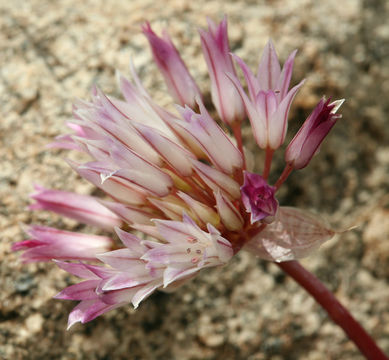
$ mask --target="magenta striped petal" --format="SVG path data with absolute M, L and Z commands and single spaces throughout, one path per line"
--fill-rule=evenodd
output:
M 134 206 L 126 205 L 116 202 L 100 200 L 99 202 L 102 204 L 114 213 L 120 218 L 124 221 L 130 224 L 136 223 L 143 224 L 151 224 L 151 219 L 156 216 L 150 211 L 143 210 L 138 208 Z
M 233 231 L 237 231 L 241 230 L 244 224 L 244 221 L 238 210 L 227 197 L 226 197 L 219 191 L 214 194 L 216 201 L 216 207 L 221 218 L 222 222 L 228 230 Z
M 90 321 L 106 312 L 115 308 L 123 304 L 112 304 L 114 305 L 107 304 L 102 301 L 98 299 L 92 300 L 86 300 L 82 301 L 73 309 L 69 315 L 67 329 L 69 330 L 74 324 L 78 322 L 85 323 Z
M 174 139 L 175 137 L 169 128 L 161 118 L 156 109 L 157 106 L 152 102 L 150 98 L 143 93 L 126 79 L 122 76 L 119 77 L 120 88 L 124 97 L 127 102 L 115 102 L 116 105 L 119 106 L 121 111 L 130 119 L 135 122 L 150 126 L 159 130 L 169 138 Z
M 256 95 L 261 89 L 260 85 L 257 79 L 250 69 L 246 64 L 241 58 L 234 54 L 231 54 L 232 58 L 233 57 L 240 67 L 244 75 L 248 88 L 251 102 L 254 102 L 255 100 Z M 229 73 L 229 77 L 235 78 L 234 74 Z
M 195 97 L 201 97 L 201 93 L 174 45 L 165 29 L 162 37 L 158 37 L 153 31 L 149 23 L 146 23 L 142 29 L 150 44 L 155 62 L 163 75 L 169 91 L 172 96 L 179 104 L 184 105 L 195 106 Z
M 152 128 L 137 124 L 136 127 L 153 148 L 154 150 L 158 152 L 163 159 L 175 169 L 176 169 L 178 173 L 184 176 L 190 176 L 192 173 L 192 166 L 188 158 L 196 158 L 193 154 L 181 146 L 162 135 Z
M 101 280 L 86 280 L 74 285 L 69 286 L 53 297 L 56 299 L 75 300 L 90 300 L 96 298 L 96 294 L 95 290 L 100 281 Z
M 263 91 L 270 90 L 274 90 L 278 82 L 281 72 L 281 70 L 277 54 L 273 44 L 271 40 L 269 40 L 265 47 L 260 61 L 258 66 L 257 77 L 260 87 Z
M 30 195 L 37 203 L 30 205 L 30 209 L 37 210 L 48 210 L 63 215 L 81 222 L 103 228 L 110 229 L 113 227 L 122 225 L 120 219 L 112 212 L 100 203 L 97 199 L 91 196 L 81 195 L 75 193 L 63 191 L 46 189 L 43 187 L 36 185 L 35 188 L 36 192 Z
M 162 284 L 161 280 L 156 280 L 144 286 L 143 286 L 136 292 L 131 301 L 135 309 L 139 306 L 140 302 L 142 301 L 152 294 L 155 290 L 161 286 L 162 286 Z
M 144 262 L 140 260 L 138 255 L 137 251 L 133 251 L 129 248 L 125 248 L 121 249 L 115 250 L 97 255 L 98 259 L 114 268 L 120 270 L 124 270 L 134 267 L 135 268 L 139 267 L 144 268 Z
M 201 202 L 194 199 L 185 193 L 181 192 L 176 193 L 180 198 L 184 200 L 185 202 L 198 218 L 201 221 L 205 224 L 210 223 L 216 227 L 220 222 L 220 217 L 217 212 L 210 207 Z
M 49 261 L 53 259 L 62 259 L 69 260 L 73 259 L 84 260 L 92 260 L 96 259 L 96 254 L 109 250 L 112 244 L 112 240 L 107 237 L 71 232 L 61 230 L 42 226 L 31 226 L 27 228 L 27 232 L 31 239 L 14 245 L 14 250 L 27 249 L 20 257 L 25 262 Z
M 139 258 L 141 257 L 147 248 L 143 245 L 142 244 L 142 240 L 140 239 L 136 236 L 119 228 L 116 228 L 115 230 L 120 239 L 126 247 L 130 249 L 132 252 L 136 252 Z
M 200 270 L 200 268 L 194 267 L 187 269 L 189 268 L 183 267 L 185 268 L 177 267 L 169 267 L 164 271 L 163 284 L 164 288 L 165 288 L 173 282 L 187 278 L 194 274 Z
M 89 163 L 79 166 L 73 166 L 74 169 L 83 177 L 104 191 L 113 198 L 123 202 L 136 205 L 144 203 L 147 195 L 148 195 L 146 191 L 140 187 L 124 179 L 111 174 L 107 169 L 93 163 Z
M 119 304 L 130 303 L 133 297 L 141 285 L 137 287 L 128 288 L 117 290 L 115 290 L 104 292 L 98 297 L 105 303 L 111 305 L 115 305 Z
M 277 108 L 269 122 L 268 130 L 269 142 L 269 148 L 276 149 L 281 146 L 284 141 L 286 135 L 288 120 L 288 115 L 292 102 L 300 87 L 304 84 L 305 80 L 302 80 L 300 83 L 292 88 L 283 99 Z
M 279 90 L 281 92 L 278 94 L 280 99 L 284 99 L 284 98 L 287 94 L 289 88 L 290 82 L 292 75 L 294 59 L 297 52 L 297 50 L 294 50 L 288 57 L 284 64 L 282 71 L 278 80 L 278 82 L 275 88 Z
M 321 99 L 313 111 L 306 120 L 288 146 L 285 153 L 285 160 L 296 169 L 304 168 L 315 154 L 318 148 L 330 130 L 341 117 L 341 115 L 337 115 L 336 112 L 342 104 L 344 100 L 338 100 L 329 104 L 330 100 Z
M 54 261 L 57 265 L 57 266 L 73 275 L 86 279 L 100 279 L 100 277 L 98 276 L 82 263 L 72 263 L 63 261 L 55 260 Z
M 143 264 L 143 274 L 137 274 L 131 270 L 131 273 L 127 272 L 122 272 L 108 279 L 101 283 L 101 288 L 103 292 L 128 288 L 138 287 L 144 284 L 149 283 L 152 278 L 148 273 L 149 272 L 145 273 L 145 268 Z
M 235 74 L 235 70 L 230 56 L 230 52 L 228 43 L 227 26 L 226 16 L 218 26 L 208 18 L 208 32 L 201 29 L 199 30 L 203 54 L 207 64 L 211 82 L 211 90 L 212 100 L 222 121 L 230 125 L 243 120 L 245 116 L 243 104 L 235 88 L 229 86 L 229 80 L 225 73 L 230 73 Z
M 254 137 L 257 143 L 260 148 L 265 149 L 267 145 L 266 117 L 260 115 L 255 105 L 255 101 L 256 93 L 252 100 L 248 97 L 243 88 L 237 77 L 230 73 L 227 73 L 228 78 L 229 78 L 231 83 L 237 90 L 243 101 L 246 111 L 248 117 L 250 121 L 251 126 Z M 258 86 L 255 88 L 259 88 L 259 84 Z
M 182 115 L 187 122 L 186 128 L 196 139 L 213 164 L 220 170 L 228 174 L 232 174 L 237 169 L 242 167 L 243 160 L 240 152 L 230 140 L 226 134 L 211 117 L 202 103 L 199 101 L 200 114 L 196 114 L 193 110 L 186 108 L 181 110 Z
M 227 175 L 221 172 L 216 169 L 202 163 L 194 160 L 192 162 L 194 166 L 197 173 L 210 188 L 214 191 L 220 190 L 225 193 L 233 199 L 237 199 L 240 197 L 240 193 L 239 184 Z

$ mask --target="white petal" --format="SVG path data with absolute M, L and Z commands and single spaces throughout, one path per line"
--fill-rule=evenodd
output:
M 221 218 L 222 222 L 228 230 L 233 231 L 238 231 L 242 229 L 244 221 L 238 210 L 237 210 L 232 202 L 225 196 L 220 192 L 222 191 L 218 191 L 214 193 L 216 201 L 216 207 Z
M 218 170 L 199 161 L 191 160 L 194 166 L 197 173 L 208 186 L 215 192 L 220 190 L 227 195 L 233 199 L 238 199 L 240 196 L 240 187 L 238 183 L 229 176 Z
M 183 176 L 190 176 L 192 173 L 192 165 L 188 158 L 194 158 L 193 154 L 174 142 L 157 132 L 157 130 L 138 124 L 135 125 L 135 126 L 149 143 L 164 159 L 167 162 L 174 168 Z

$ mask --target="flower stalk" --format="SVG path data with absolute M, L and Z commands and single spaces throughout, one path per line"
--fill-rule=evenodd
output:
M 274 152 L 274 150 L 268 147 L 266 150 L 266 155 L 264 167 L 263 175 L 262 175 L 265 180 L 267 180 L 269 176 L 271 167 L 272 160 Z
M 284 169 L 282 173 L 276 182 L 274 186 L 276 189 L 277 191 L 280 187 L 286 180 L 289 176 L 293 170 L 293 166 L 291 164 L 287 164 Z
M 333 293 L 312 274 L 308 271 L 298 262 L 294 260 L 295 261 L 289 261 L 277 263 L 278 266 L 286 273 L 290 276 L 302 287 L 323 307 L 334 322 L 342 328 L 347 335 L 355 344 L 364 356 L 369 360 L 385 360 L 389 359 L 377 345 L 371 337 L 340 302 L 336 298 Z

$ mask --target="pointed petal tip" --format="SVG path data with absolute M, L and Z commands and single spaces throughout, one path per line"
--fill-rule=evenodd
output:
M 330 106 L 334 106 L 334 107 L 331 111 L 332 114 L 335 114 L 343 104 L 345 101 L 345 99 L 338 99 L 340 100 L 336 100 L 331 103 Z
M 74 310 L 71 310 L 73 311 L 69 314 L 67 326 L 66 330 L 69 331 L 75 324 L 79 322 L 83 323 L 85 322 L 76 315 L 76 317 L 73 313 Z
M 145 21 L 141 26 L 141 29 L 143 33 L 149 32 L 150 33 L 154 33 L 151 27 L 151 25 L 149 21 Z
M 59 292 L 51 298 L 56 299 L 62 300 L 66 298 L 63 297 L 63 291 L 61 291 Z
M 133 301 L 132 304 L 135 310 L 139 307 L 139 302 L 134 303 Z

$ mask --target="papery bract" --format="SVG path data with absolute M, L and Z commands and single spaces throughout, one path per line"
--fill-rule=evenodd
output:
M 310 212 L 290 207 L 283 207 L 281 206 L 278 211 L 273 222 L 269 225 L 260 233 L 252 239 L 245 245 L 244 249 L 251 252 L 262 259 L 280 262 L 303 258 L 317 249 L 320 245 L 334 236 L 336 232 L 330 228 L 327 222 L 317 215 Z

